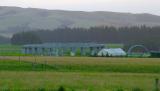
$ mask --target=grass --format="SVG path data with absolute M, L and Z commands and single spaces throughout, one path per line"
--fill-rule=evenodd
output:
M 24 62 L 20 61 L 22 62 L 19 61 L 11 60 L 2 60 L 4 61 L 0 61 L 0 71 L 39 71 L 50 70 L 53 68 L 44 64 L 39 64 L 32 62 L 28 62 L 22 61 Z
M 160 77 L 160 75 L 158 74 L 147 74 L 127 73 L 98 73 L 100 72 L 95 73 L 91 73 L 71 72 L 27 72 L 0 72 L 0 85 L 1 83 L 0 89 L 8 89 L 8 88 L 13 90 L 14 89 L 30 89 L 30 90 L 42 88 L 50 90 L 55 90 L 62 86 L 68 91 L 72 91 L 73 89 L 76 91 L 116 91 L 116 89 L 121 88 L 125 90 L 126 91 L 131 91 L 132 88 L 140 88 L 144 90 L 145 91 L 150 91 L 154 90 L 154 79 L 158 77 L 159 79 Z
M 18 45 L 5 44 L 1 44 L 0 47 L 0 49 L 16 49 L 18 50 L 22 47 Z
M 50 90 L 57 91 L 60 87 L 64 87 L 67 91 L 117 91 L 121 89 L 125 91 L 133 91 L 133 89 L 137 89 L 139 88 L 143 90 L 144 91 L 154 91 L 155 87 L 155 78 L 159 78 L 160 80 L 160 59 L 156 58 L 113 58 L 81 57 L 44 57 L 40 56 L 30 57 L 25 56 L 20 58 L 19 62 L 19 57 L 15 56 L 7 56 L 5 57 L 1 57 L 0 66 L 0 90 L 8 89 L 12 91 L 12 90 L 16 91 L 17 90 L 22 91 L 20 90 L 38 91 L 43 90 L 52 91 Z M 33 69 L 32 63 L 36 63 L 36 65 Z M 44 64 L 45 66 L 45 71 L 44 68 Z
M 0 56 L 23 56 L 25 55 L 21 53 L 21 47 L 23 46 L 14 45 L 6 44 L 2 44 L 4 45 L 0 45 Z
M 35 62 L 41 64 L 46 64 L 51 67 L 52 67 L 51 71 L 69 72 L 112 72 L 135 73 L 160 73 L 160 59 L 156 58 L 103 58 L 99 57 L 101 58 L 94 57 L 96 58 L 90 57 L 24 57 L 26 56 L 19 58 L 23 61 L 30 62 Z M 17 57 L 4 57 L 7 59 L 16 60 L 20 59 Z

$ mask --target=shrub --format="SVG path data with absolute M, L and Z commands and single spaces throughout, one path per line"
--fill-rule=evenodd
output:
M 62 86 L 60 86 L 58 90 L 59 91 L 66 91 L 64 87 Z
M 45 88 L 39 88 L 38 91 L 46 91 Z
M 133 88 L 132 91 L 144 91 L 142 89 L 138 88 Z
M 115 91 L 125 91 L 121 88 L 119 88 Z

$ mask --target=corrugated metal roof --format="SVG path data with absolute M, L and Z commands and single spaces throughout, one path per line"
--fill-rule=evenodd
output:
M 43 47 L 47 48 L 54 47 L 105 47 L 105 44 L 89 43 L 46 43 L 42 44 L 32 44 L 22 46 L 24 47 Z

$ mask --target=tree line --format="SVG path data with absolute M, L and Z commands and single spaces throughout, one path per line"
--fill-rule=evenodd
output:
M 88 42 L 105 43 L 120 43 L 126 45 L 132 45 L 139 44 L 147 46 L 150 49 L 155 50 L 159 50 L 160 48 L 160 40 L 159 42 L 160 36 L 160 27 L 152 27 L 142 26 L 124 27 L 117 28 L 115 27 L 102 26 L 98 27 L 92 27 L 87 29 L 85 28 L 67 28 L 69 27 L 54 29 L 56 30 L 37 30 L 26 32 L 22 32 L 14 34 L 11 40 L 12 44 L 29 44 L 55 42 Z

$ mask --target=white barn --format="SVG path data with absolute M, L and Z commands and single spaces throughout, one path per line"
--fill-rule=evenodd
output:
M 114 57 L 119 56 L 126 56 L 126 53 L 123 49 L 119 48 L 112 48 L 108 49 L 102 49 L 102 50 L 98 52 L 98 56 L 114 56 L 112 57 L 116 56 Z

